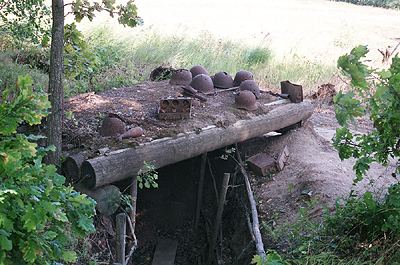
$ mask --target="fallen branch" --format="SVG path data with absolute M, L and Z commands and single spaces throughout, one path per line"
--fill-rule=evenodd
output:
M 208 158 L 207 159 L 207 160 L 209 171 L 213 181 L 213 184 L 216 198 L 216 202 L 218 202 L 218 194 L 216 182 L 215 177 L 212 170 L 211 165 L 211 164 Z
M 129 226 L 131 231 L 132 239 L 133 237 L 134 244 L 131 249 L 125 260 L 125 264 L 128 264 L 128 262 L 133 253 L 136 249 L 138 245 L 137 239 L 134 232 L 134 229 L 131 218 L 130 218 L 128 213 L 125 212 L 125 210 L 123 210 L 128 221 Z
M 251 208 L 251 211 L 253 223 L 253 230 L 255 241 L 257 253 L 259 255 L 264 259 L 266 258 L 266 254 L 265 252 L 261 234 L 259 227 L 259 223 L 257 210 L 255 201 L 254 200 L 253 192 L 252 192 L 248 176 L 243 166 L 243 163 L 239 153 L 237 143 L 235 143 L 236 154 L 236 158 L 239 163 L 242 175 L 243 175 L 245 182 L 249 200 Z

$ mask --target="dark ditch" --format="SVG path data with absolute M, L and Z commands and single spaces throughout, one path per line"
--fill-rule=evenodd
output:
M 208 153 L 205 173 L 201 212 L 197 229 L 195 227 L 195 220 L 201 162 L 201 157 L 197 157 L 164 167 L 157 170 L 159 174 L 158 188 L 138 189 L 137 209 L 135 233 L 138 241 L 138 246 L 128 264 L 151 264 L 157 244 L 160 239 L 170 239 L 177 240 L 178 244 L 175 259 L 175 264 L 207 264 L 210 243 L 214 229 L 218 202 L 217 193 L 220 193 L 223 173 L 231 173 L 219 233 L 212 256 L 213 264 L 248 264 L 256 253 L 249 230 L 248 219 L 249 207 L 248 198 L 243 178 L 239 172 L 236 162 L 231 158 L 225 160 L 220 157 L 226 154 L 225 150 L 233 147 L 228 147 Z M 100 252 L 99 260 L 115 261 L 115 215 L 108 217 L 100 215 L 96 217 L 96 235 L 92 236 L 91 242 L 98 242 L 92 245 L 91 254 Z M 264 136 L 248 140 L 239 144 L 239 149 L 243 159 L 263 150 L 268 142 Z M 115 183 L 123 191 L 130 183 Z M 127 251 L 129 251 L 132 241 L 128 234 L 127 241 Z
M 138 191 L 136 234 L 139 241 L 139 246 L 134 255 L 133 259 L 135 264 L 152 264 L 152 260 L 158 239 L 174 239 L 178 241 L 178 246 L 175 259 L 175 264 L 207 264 L 210 240 L 214 227 L 218 201 L 217 196 L 221 189 L 222 177 L 224 173 L 235 173 L 235 164 L 230 160 L 224 161 L 219 157 L 225 153 L 222 149 L 208 154 L 208 162 L 206 166 L 200 220 L 196 230 L 195 221 L 201 157 L 190 159 L 159 169 L 158 189 L 144 189 Z M 227 193 L 223 214 L 221 228 L 213 258 L 213 264 L 233 264 L 251 240 L 243 208 L 245 204 L 246 196 L 244 187 L 237 183 L 239 177 L 232 176 Z M 237 264 L 249 264 L 250 251 L 244 254 Z
M 249 232 L 248 217 L 249 210 L 248 199 L 243 178 L 239 172 L 236 162 L 231 157 L 226 160 L 221 158 L 232 146 L 207 153 L 207 158 L 203 191 L 201 213 L 197 229 L 195 229 L 195 222 L 197 198 L 201 163 L 201 157 L 197 157 L 164 167 L 159 169 L 159 188 L 143 189 L 138 191 L 136 233 L 139 243 L 138 249 L 134 253 L 133 264 L 151 264 L 158 239 L 174 239 L 178 241 L 175 264 L 207 264 L 210 243 L 215 221 L 218 202 L 218 198 L 224 173 L 232 173 L 228 188 L 216 247 L 212 256 L 213 264 L 249 264 L 256 252 Z M 243 159 L 263 150 L 268 142 L 265 137 L 259 137 L 240 143 L 239 149 Z

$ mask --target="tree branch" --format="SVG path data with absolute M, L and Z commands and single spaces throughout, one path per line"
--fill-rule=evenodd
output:
M 253 222 L 253 231 L 255 239 L 257 254 L 261 256 L 264 260 L 266 256 L 262 239 L 261 233 L 259 227 L 259 223 L 257 210 L 250 184 L 247 174 L 243 166 L 243 163 L 238 150 L 238 146 L 236 142 L 235 144 L 236 152 L 236 157 L 241 169 L 241 172 L 245 180 L 247 192 L 251 207 L 251 210 Z

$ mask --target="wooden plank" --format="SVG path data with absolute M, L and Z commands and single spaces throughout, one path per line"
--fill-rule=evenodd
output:
M 177 240 L 169 239 L 159 239 L 158 242 L 155 253 L 153 258 L 152 265 L 174 265 L 175 258 L 178 242 Z
M 278 169 L 279 171 L 283 170 L 284 167 L 286 162 L 289 160 L 289 156 L 290 154 L 287 145 L 285 145 L 278 157 L 277 162 Z

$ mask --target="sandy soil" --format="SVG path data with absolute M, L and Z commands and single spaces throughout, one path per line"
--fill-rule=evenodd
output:
M 332 138 L 338 125 L 332 111 L 328 109 L 317 109 L 313 115 L 303 127 L 291 131 L 284 135 L 276 137 L 270 141 L 264 152 L 272 156 L 276 155 L 286 144 L 290 151 L 290 162 L 282 171 L 276 174 L 271 178 L 263 178 L 257 175 L 253 179 L 253 187 L 259 203 L 259 215 L 261 220 L 267 222 L 270 227 L 283 224 L 285 220 L 294 221 L 299 213 L 299 208 L 305 206 L 304 202 L 313 199 L 317 201 L 308 218 L 319 218 L 323 213 L 323 207 L 327 204 L 330 210 L 334 210 L 334 202 L 340 196 L 349 194 L 351 189 L 361 191 L 370 190 L 378 196 L 383 192 L 385 187 L 395 182 L 391 174 L 395 170 L 396 162 L 391 162 L 386 168 L 374 163 L 365 179 L 356 185 L 352 186 L 355 173 L 352 169 L 354 163 L 353 159 L 341 161 L 336 150 L 332 146 Z M 364 132 L 372 128 L 367 121 L 360 121 L 360 131 Z

